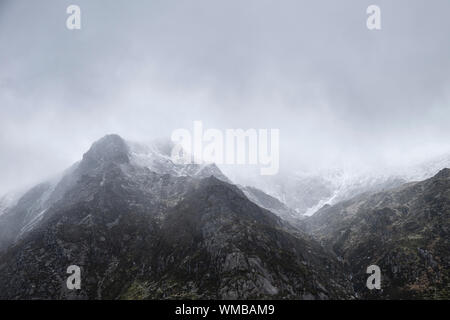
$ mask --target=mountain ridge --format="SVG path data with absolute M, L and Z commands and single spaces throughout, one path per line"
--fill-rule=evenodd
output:
M 304 229 L 324 245 L 332 250 L 351 266 L 351 270 L 359 285 L 355 289 L 366 298 L 389 299 L 408 298 L 412 299 L 423 298 L 450 298 L 449 284 L 450 280 L 450 199 L 450 169 L 445 168 L 429 179 L 418 182 L 411 182 L 390 190 L 372 194 L 363 194 L 349 200 L 322 209 L 305 221 Z M 383 290 L 379 291 L 367 292 L 362 284 L 365 277 L 363 265 L 378 264 L 382 271 Z
M 0 297 L 4 299 L 69 299 L 218 298 L 222 299 L 269 298 L 319 299 L 353 298 L 353 289 L 341 265 L 334 256 L 309 237 L 304 236 L 271 212 L 250 201 L 240 188 L 214 176 L 187 176 L 151 171 L 149 167 L 136 165 L 129 156 L 129 150 L 120 137 L 108 136 L 93 145 L 84 155 L 82 160 L 74 166 L 55 184 L 44 184 L 31 190 L 19 201 L 20 206 L 9 211 L 0 220 L 1 232 L 8 227 L 10 236 L 0 255 Z M 65 286 L 66 268 L 73 264 L 81 266 L 83 278 L 81 291 L 70 291 Z M 30 212 L 39 217 L 39 221 L 19 237 L 14 237 L 27 222 L 26 218 Z M 335 279 L 327 279 L 330 271 L 336 275 Z M 50 193 L 45 201 L 41 201 L 45 192 Z M 40 210 L 48 205 L 42 215 Z M 12 220 L 14 227 L 9 229 Z

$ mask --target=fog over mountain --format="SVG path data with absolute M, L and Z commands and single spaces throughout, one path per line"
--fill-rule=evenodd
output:
M 449 258 L 450 168 L 443 169 L 429 179 L 419 182 L 412 182 L 380 192 L 373 190 L 331 206 L 325 205 L 311 217 L 301 216 L 278 200 L 255 188 L 232 185 L 216 165 L 176 164 L 165 153 L 170 147 L 163 143 L 145 145 L 127 141 L 117 135 L 107 135 L 92 144 L 80 161 L 74 164 L 57 178 L 39 184 L 30 189 L 14 203 L 3 207 L 0 219 L 0 299 L 309 299 L 449 299 Z M 383 290 L 372 292 L 366 282 L 366 267 L 374 263 L 383 267 Z M 83 287 L 73 292 L 65 278 L 65 268 L 74 263 L 84 271 Z
M 382 30 L 370 32 L 366 27 L 366 9 L 373 1 L 238 1 L 97 1 L 77 0 L 82 12 L 82 30 L 69 31 L 65 26 L 67 6 L 74 1 L 46 1 L 0 0 L 0 194 L 29 186 L 71 166 L 94 141 L 108 133 L 116 133 L 131 140 L 144 141 L 159 137 L 168 137 L 175 128 L 191 129 L 194 120 L 201 120 L 206 128 L 280 128 L 281 166 L 288 172 L 359 168 L 370 171 L 374 168 L 399 167 L 421 163 L 450 152 L 450 47 L 448 43 L 450 2 L 446 0 L 375 1 L 381 8 Z M 238 177 L 243 173 L 237 168 L 223 168 L 226 175 Z
M 171 300 L 248 299 L 304 300 L 403 299 L 450 299 L 450 4 L 449 0 L 316 0 L 233 0 L 153 1 L 99 0 L 0 0 L 0 299 L 167 299 Z M 380 9 L 381 29 L 371 31 L 367 23 L 369 4 Z M 70 7 L 80 8 L 81 29 L 70 29 Z

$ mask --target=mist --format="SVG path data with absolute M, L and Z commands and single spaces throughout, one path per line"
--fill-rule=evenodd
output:
M 446 0 L 350 1 L 274 1 L 262 0 L 240 1 L 101 1 L 97 0 L 49 1 L 0 0 L 0 194 L 32 184 L 59 172 L 78 160 L 94 141 L 109 133 L 117 133 L 125 139 L 143 141 L 169 136 L 178 128 L 192 129 L 194 121 L 201 120 L 206 128 L 280 129 L 280 165 L 285 170 L 301 170 L 345 166 L 400 166 L 424 160 L 450 151 L 450 19 L 450 2 Z M 382 30 L 371 31 L 366 28 L 366 7 L 375 3 L 381 8 Z M 81 8 L 81 30 L 68 30 L 66 8 L 74 3 Z

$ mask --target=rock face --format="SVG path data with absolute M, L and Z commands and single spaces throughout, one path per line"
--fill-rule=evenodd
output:
M 127 142 L 117 135 L 109 135 L 94 143 L 82 159 L 54 180 L 37 185 L 19 198 L 2 206 L 0 217 L 0 299 L 176 299 L 180 298 L 213 299 L 333 299 L 372 298 L 391 299 L 414 298 L 450 298 L 450 169 L 444 169 L 428 180 L 405 184 L 400 187 L 376 193 L 365 193 L 331 206 L 326 205 L 311 217 L 299 221 L 294 211 L 275 198 L 255 188 L 233 185 L 215 165 L 174 164 L 169 156 L 171 147 L 167 142 L 146 146 Z M 66 285 L 67 269 L 71 264 L 81 267 L 81 290 L 69 290 Z M 374 264 L 381 268 L 381 290 L 366 289 L 367 267 Z
M 289 222 L 294 225 L 298 225 L 303 218 L 298 216 L 297 212 L 287 206 L 276 198 L 271 196 L 256 188 L 249 186 L 242 187 L 241 185 L 241 189 L 248 198 L 250 200 L 261 207 L 266 209 L 274 213 L 284 220 Z
M 256 176 L 244 178 L 237 177 L 237 181 L 241 184 L 255 187 L 284 203 L 289 208 L 297 213 L 297 218 L 301 220 L 304 215 L 311 216 L 325 205 L 334 205 L 340 202 L 351 199 L 364 193 L 374 193 L 389 190 L 400 186 L 408 182 L 425 180 L 435 175 L 443 168 L 450 167 L 450 154 L 444 154 L 429 161 L 395 167 L 381 167 L 367 168 L 350 166 L 346 168 L 330 168 L 313 171 L 281 171 L 277 175 L 269 176 Z
M 0 299 L 94 299 L 197 298 L 241 299 L 248 298 L 287 298 L 344 299 L 353 297 L 353 289 L 343 266 L 333 254 L 324 249 L 314 240 L 296 230 L 271 212 L 256 205 L 236 186 L 230 184 L 217 167 L 195 165 L 185 168 L 173 164 L 162 154 L 152 150 L 139 151 L 117 135 L 109 135 L 96 142 L 81 160 L 55 181 L 39 185 L 27 192 L 15 205 L 0 216 Z M 81 290 L 68 290 L 66 286 L 67 267 L 71 265 L 81 266 Z
M 312 234 L 325 245 L 329 247 L 349 265 L 353 274 L 353 281 L 356 290 L 361 298 L 450 298 L 450 169 L 443 169 L 435 176 L 422 182 L 409 183 L 393 190 L 372 194 L 361 195 L 333 206 L 324 207 L 308 220 L 305 229 Z M 367 290 L 365 283 L 368 276 L 365 272 L 367 267 L 374 264 L 381 268 L 382 280 L 382 290 Z

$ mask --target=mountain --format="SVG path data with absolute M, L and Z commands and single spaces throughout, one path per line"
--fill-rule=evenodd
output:
M 93 144 L 80 161 L 64 172 L 60 177 L 33 187 L 0 217 L 0 299 L 90 299 L 199 298 L 242 299 L 247 298 L 340 299 L 353 298 L 353 289 L 343 265 L 334 254 L 325 249 L 316 241 L 293 227 L 270 211 L 252 202 L 240 188 L 230 183 L 215 165 L 175 165 L 168 156 L 169 144 L 146 146 L 128 142 L 116 135 L 108 135 Z M 81 290 L 68 290 L 66 286 L 66 268 L 71 265 L 81 266 Z M 266 197 L 258 192 L 259 201 Z
M 107 163 L 116 163 L 122 165 L 129 162 L 133 167 L 145 168 L 162 175 L 166 174 L 175 177 L 208 177 L 213 175 L 224 181 L 229 181 L 214 163 L 201 165 L 196 164 L 180 165 L 173 162 L 170 158 L 170 151 L 173 146 L 172 142 L 163 140 L 153 142 L 147 145 L 131 142 L 127 142 L 117 135 L 110 135 L 94 143 L 90 150 L 83 157 L 83 161 L 76 163 L 61 174 L 32 188 L 21 197 L 15 200 L 17 204 L 13 207 L 10 199 L 8 207 L 3 209 L 4 216 L 0 218 L 0 250 L 8 244 L 20 238 L 24 233 L 33 229 L 42 219 L 49 208 L 63 197 L 67 191 L 75 187 L 80 178 L 87 174 L 97 174 L 96 171 L 102 169 Z
M 247 197 L 250 200 L 261 207 L 266 209 L 274 213 L 284 220 L 289 222 L 294 225 L 298 224 L 301 220 L 296 212 L 277 199 L 256 188 L 249 186 L 238 186 L 244 193 Z
M 304 228 L 325 246 L 331 249 L 350 266 L 356 290 L 361 298 L 380 298 L 387 299 L 410 298 L 450 298 L 450 169 L 443 169 L 433 177 L 421 182 L 411 182 L 394 189 L 373 194 L 369 193 L 360 195 L 350 200 L 344 201 L 332 206 L 326 206 L 305 221 Z M 369 291 L 364 286 L 368 275 L 364 273 L 367 267 L 372 264 L 379 265 L 382 273 L 382 290 Z
M 127 142 L 128 152 L 129 152 L 130 162 L 134 165 L 148 168 L 152 171 L 162 174 L 169 174 L 173 176 L 190 176 L 202 178 L 208 177 L 212 175 L 221 180 L 230 183 L 231 182 L 214 163 L 197 164 L 193 163 L 181 164 L 174 161 L 171 152 L 175 146 L 173 142 L 169 140 L 160 139 L 147 144 L 132 142 Z
M 450 167 L 450 153 L 422 162 L 400 167 L 378 168 L 357 168 L 351 167 L 346 169 L 336 168 L 330 168 L 313 172 L 303 171 L 290 171 L 282 170 L 277 175 L 271 176 L 243 177 L 236 177 L 236 182 L 246 185 L 252 186 L 277 199 L 296 212 L 297 219 L 302 219 L 304 215 L 311 216 L 325 205 L 333 205 L 339 202 L 347 200 L 364 193 L 374 193 L 391 189 L 402 185 L 407 182 L 424 180 L 434 176 L 441 168 Z
M 9 203 L 9 199 L 7 199 L 6 195 L 1 197 L 0 198 L 0 216 L 10 207 Z
M 335 187 L 320 175 L 306 174 L 302 174 L 289 171 L 284 171 L 272 176 L 261 176 L 257 175 L 251 176 L 236 176 L 234 180 L 241 184 L 257 189 L 276 199 L 292 210 L 295 214 L 296 219 L 302 219 L 307 210 L 313 207 L 325 199 L 332 197 Z

